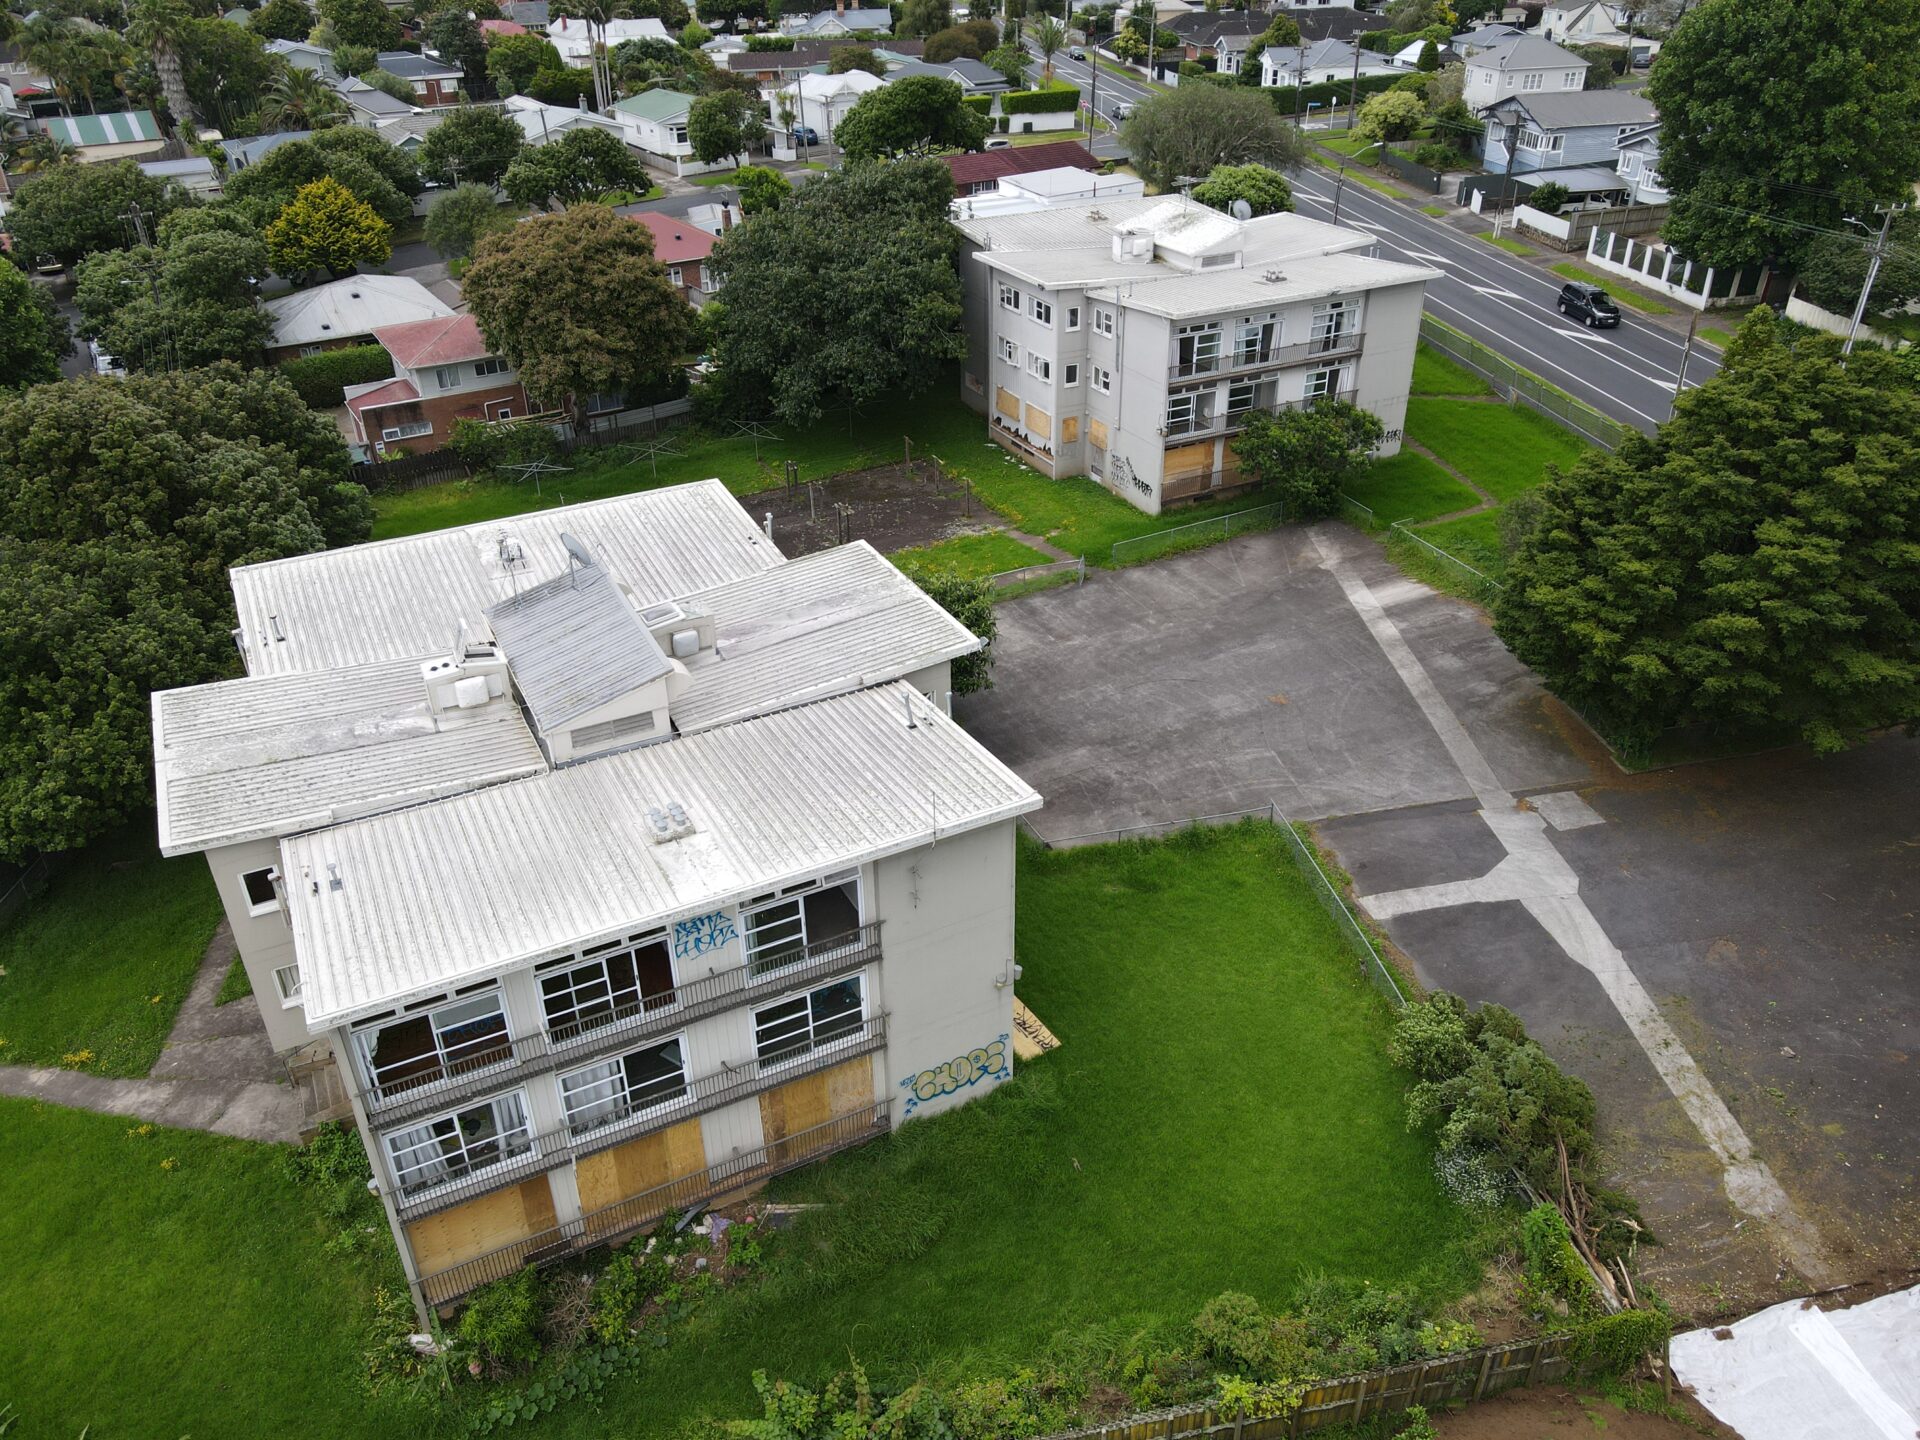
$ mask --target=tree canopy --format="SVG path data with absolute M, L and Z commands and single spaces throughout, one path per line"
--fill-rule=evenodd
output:
M 1661 116 L 1660 171 L 1673 208 L 1662 234 L 1679 252 L 1722 268 L 1780 260 L 1797 267 L 1821 230 L 1839 230 L 1846 215 L 1867 216 L 1874 204 L 1906 198 L 1920 166 L 1920 45 L 1920 0 L 1704 0 L 1679 23 L 1666 43 L 1645 91 Z
M 266 251 L 274 269 L 294 278 L 323 267 L 334 277 L 344 276 L 360 264 L 383 264 L 391 254 L 391 227 L 368 205 L 331 176 L 324 176 L 301 187 L 265 230 Z
M 248 28 L 263 39 L 304 40 L 311 31 L 315 23 L 314 14 L 304 0 L 269 0 L 248 17 Z
M 229 203 L 237 204 L 264 228 L 304 185 L 329 176 L 370 207 L 391 227 L 403 223 L 411 214 L 412 200 L 423 188 L 415 160 L 368 128 L 343 124 L 317 133 L 308 139 L 284 143 L 227 179 L 224 192 Z
M 820 176 L 791 194 L 782 205 L 723 235 L 709 264 L 725 288 L 706 309 L 724 390 L 743 406 L 761 404 L 793 424 L 811 423 L 829 406 L 865 403 L 893 389 L 915 394 L 941 381 L 950 363 L 963 357 L 960 287 L 947 211 L 952 191 L 949 171 L 939 160 L 915 159 L 884 165 L 856 165 Z
M 835 128 L 833 137 L 850 159 L 889 158 L 955 149 L 971 151 L 980 149 L 987 134 L 988 118 L 964 104 L 960 85 L 934 76 L 914 76 L 868 92 L 855 103 Z
M 463 293 L 489 344 L 514 365 L 529 393 L 545 404 L 574 402 L 591 394 L 640 388 L 670 373 L 689 348 L 692 337 L 692 312 L 654 254 L 651 232 L 602 205 L 580 204 L 556 214 L 540 215 L 484 238 L 464 279 Z
M 1809 246 L 1800 271 L 1800 283 L 1810 299 L 1828 310 L 1851 315 L 1864 283 L 1869 261 L 1867 236 L 1857 232 L 1819 237 Z M 1894 217 L 1889 232 L 1890 249 L 1876 275 L 1868 313 L 1898 310 L 1920 297 L 1920 214 L 1911 211 Z
M 1612 455 L 1594 451 L 1566 473 L 1550 472 L 1512 556 L 1497 614 L 1499 635 L 1561 695 L 1623 741 L 1642 744 L 1673 727 L 1696 726 L 1735 736 L 1795 731 L 1822 751 L 1838 749 L 1871 729 L 1920 719 L 1920 472 L 1920 380 L 1911 359 L 1863 346 L 1842 366 L 1837 340 L 1800 333 L 1761 309 L 1734 336 L 1719 374 L 1677 401 L 1674 416 L 1651 437 L 1632 436 Z
M 482 237 L 514 224 L 513 214 L 499 205 L 491 188 L 483 184 L 462 182 L 436 199 L 427 213 L 424 228 L 425 242 L 449 259 L 471 257 Z
M 601 201 L 614 192 L 648 193 L 652 180 L 627 146 L 610 133 L 597 127 L 575 129 L 553 142 L 524 149 L 507 169 L 501 186 L 516 204 L 543 209 Z
M 257 364 L 273 322 L 255 303 L 252 283 L 270 270 L 266 248 L 258 234 L 209 226 L 192 228 L 163 226 L 158 246 L 101 253 L 83 260 L 76 273 L 75 303 L 82 316 L 82 332 L 132 370 L 206 365 L 223 359 Z
M 828 74 L 839 74 L 854 70 L 862 70 L 877 76 L 885 76 L 885 67 L 871 46 L 862 45 L 836 46 L 830 54 L 828 62 Z M 937 36 L 927 42 L 926 51 L 932 51 Z
M 1123 127 L 1123 140 L 1139 174 L 1161 189 L 1173 189 L 1181 176 L 1208 176 L 1216 166 L 1258 163 L 1281 169 L 1295 168 L 1305 155 L 1305 145 L 1297 128 L 1276 113 L 1265 95 L 1244 89 L 1190 84 L 1142 103 Z
M 753 165 L 740 167 L 733 176 L 733 182 L 739 192 L 741 209 L 744 215 L 751 216 L 779 207 L 792 192 L 793 185 L 780 171 L 764 166 Z
M 687 132 L 695 158 L 707 164 L 740 158 L 765 139 L 766 129 L 760 100 L 756 95 L 737 90 L 725 90 L 695 99 L 689 110 Z
M 1244 470 L 1251 472 L 1280 498 L 1288 519 L 1307 519 L 1331 514 L 1338 508 L 1341 492 L 1369 467 L 1371 453 L 1385 433 L 1381 421 L 1370 412 L 1343 401 L 1325 401 L 1273 414 L 1255 410 L 1247 415 L 1244 429 L 1231 445 Z
M 318 0 L 318 13 L 332 28 L 336 44 L 362 46 L 377 52 L 394 48 L 404 36 L 398 16 L 388 9 L 383 0 Z
M 1217 165 L 1209 174 L 1206 180 L 1192 189 L 1192 198 L 1200 203 L 1222 211 L 1229 211 L 1235 200 L 1247 201 L 1254 216 L 1293 211 L 1292 187 L 1282 174 L 1264 165 L 1244 165 Z
M 557 49 L 543 36 L 527 34 L 500 37 L 489 46 L 486 63 L 487 73 L 498 93 L 503 96 L 525 93 L 534 76 L 544 70 L 558 70 L 564 67 Z
M 363 540 L 371 529 L 372 509 L 364 489 L 348 481 L 348 457 L 332 422 L 310 411 L 275 373 L 222 368 L 106 381 L 90 377 L 0 395 L 0 716 L 0 854 L 11 858 L 77 846 L 152 803 L 150 690 L 224 677 L 235 670 L 228 567 Z
M 135 230 L 127 218 L 130 210 L 139 209 L 149 230 L 170 211 L 189 202 L 185 192 L 175 185 L 143 174 L 131 160 L 87 165 L 62 165 L 41 171 L 19 182 L 8 219 L 16 252 L 29 257 L 47 256 L 69 266 L 88 253 L 126 247 L 136 242 Z
M 44 307 L 38 302 L 33 285 L 17 267 L 0 261 L 0 390 L 29 386 L 60 379 L 60 344 Z
M 506 113 L 489 107 L 463 106 L 452 111 L 427 134 L 417 155 L 422 175 L 440 185 L 473 182 L 489 186 L 497 184 L 524 147 L 526 137 L 518 122 Z

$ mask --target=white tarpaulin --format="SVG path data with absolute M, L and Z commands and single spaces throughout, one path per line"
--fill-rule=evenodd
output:
M 1824 1312 L 1797 1300 L 1772 1307 L 1729 1326 L 1692 1331 L 1674 1337 L 1670 1348 L 1675 1374 L 1710 1412 L 1749 1440 L 1909 1440 L 1920 1435 L 1920 1286 L 1845 1309 Z

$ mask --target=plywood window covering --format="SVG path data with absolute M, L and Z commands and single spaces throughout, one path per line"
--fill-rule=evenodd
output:
M 1025 410 L 1025 424 L 1029 431 L 1043 438 L 1052 439 L 1052 418 L 1050 414 L 1029 403 Z
M 517 1089 L 388 1135 L 384 1138 L 400 1190 L 410 1193 L 462 1178 L 526 1153 L 532 1146 L 525 1092 Z
M 555 1227 L 556 1219 L 548 1177 L 539 1175 L 520 1183 L 485 1195 L 406 1225 L 407 1236 L 419 1273 L 430 1275 L 519 1242 L 545 1234 Z
M 1089 439 L 1091 444 L 1103 450 L 1108 448 L 1108 429 L 1105 421 L 1097 419 L 1089 419 Z
M 818 1130 L 836 1119 L 874 1106 L 872 1057 L 862 1056 L 815 1074 L 805 1076 L 775 1090 L 763 1093 L 759 1101 L 764 1142 L 774 1163 L 787 1163 L 834 1141 L 833 1132 Z
M 1017 396 L 1000 387 L 996 387 L 996 409 L 1003 415 L 1017 423 L 1021 413 L 1021 403 Z
M 592 1218 L 595 1213 L 705 1169 L 707 1164 L 702 1124 L 697 1118 L 581 1158 L 576 1164 L 575 1173 L 582 1212 L 588 1217 L 588 1228 L 595 1233 L 620 1229 L 633 1223 L 629 1213 L 602 1218 L 598 1225 Z
M 858 1032 L 864 1023 L 864 976 L 855 976 L 757 1010 L 754 1016 L 757 1059 L 763 1064 L 776 1064 L 800 1058 L 823 1046 Z
M 560 1076 L 560 1090 L 570 1127 L 576 1135 L 630 1117 L 686 1097 L 687 1091 L 683 1038 L 678 1036 Z
M 1064 417 L 1061 426 L 1061 442 L 1069 444 L 1078 441 L 1080 424 L 1079 417 Z

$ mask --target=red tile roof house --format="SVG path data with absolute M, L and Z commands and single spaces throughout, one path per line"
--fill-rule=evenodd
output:
M 952 175 L 954 194 L 960 197 L 995 190 L 1001 177 L 1059 168 L 1074 168 L 1097 172 L 1101 163 L 1085 146 L 1076 142 L 1064 141 L 1031 146 L 1015 147 L 944 157 Z
M 706 263 L 714 245 L 714 236 L 683 218 L 657 212 L 643 211 L 630 214 L 629 218 L 647 228 L 653 236 L 656 258 L 668 268 L 669 277 L 690 305 L 700 306 L 714 291 L 708 281 Z
M 503 420 L 526 416 L 531 409 L 524 390 L 507 361 L 491 354 L 475 320 L 468 314 L 409 322 L 374 330 L 374 340 L 392 356 L 396 375 L 388 380 L 346 387 L 346 402 L 356 439 L 375 455 L 386 455 L 402 445 L 410 453 L 425 453 L 446 445 L 455 419 Z

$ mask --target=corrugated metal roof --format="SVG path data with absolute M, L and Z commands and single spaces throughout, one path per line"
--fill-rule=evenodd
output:
M 487 607 L 564 571 L 568 559 L 559 538 L 563 530 L 575 534 L 598 560 L 647 604 L 672 599 L 781 564 L 784 558 L 717 478 L 434 532 L 234 568 L 230 573 L 249 669 L 254 674 L 325 670 L 389 659 L 430 655 L 446 647 L 461 618 L 478 625 Z M 502 536 L 519 541 L 526 561 L 516 572 L 505 569 L 499 559 Z
M 1359 292 L 1438 279 L 1443 272 L 1427 267 L 1377 260 L 1358 255 L 1328 255 L 1285 262 L 1281 270 L 1270 272 L 1256 267 L 1183 274 L 1128 289 L 1126 293 L 1089 291 L 1096 298 L 1109 298 L 1132 309 L 1174 318 L 1245 307 L 1254 308 L 1338 294 Z M 1268 273 L 1280 276 L 1268 281 Z
M 160 141 L 163 137 L 153 113 L 147 110 L 74 116 L 43 117 L 37 122 L 47 134 L 78 147 Z
M 453 315 L 453 311 L 411 276 L 358 275 L 262 300 L 261 305 L 274 324 L 269 346 L 274 348 L 331 342 L 370 334 L 379 326 Z
M 831 699 L 281 842 L 307 1022 L 316 1029 L 380 1011 L 397 1002 L 476 980 L 676 917 L 698 914 L 772 887 L 889 855 L 1039 808 L 1040 796 L 908 685 L 893 684 Z M 675 800 L 687 808 L 696 832 L 662 845 L 646 839 L 647 810 Z
M 612 108 L 619 112 L 654 121 L 664 121 L 683 116 L 688 113 L 696 97 L 666 88 L 655 88 L 616 102 Z
M 672 668 L 657 642 L 611 578 L 597 565 L 572 565 L 563 573 L 492 606 L 485 612 L 495 636 L 505 651 L 515 685 L 542 735 L 554 735 L 582 716 L 667 674 Z
M 673 724 L 684 734 L 853 689 L 902 678 L 917 670 L 979 650 L 980 641 L 866 542 L 859 541 L 799 558 L 769 571 L 682 599 L 689 615 L 710 614 L 715 619 L 718 654 L 707 653 L 687 663 L 692 683 L 673 705 Z
M 418 660 L 405 660 L 319 674 L 255 677 L 155 692 L 151 697 L 160 848 L 170 856 L 310 828 L 492 782 L 535 774 L 546 768 L 543 755 L 510 697 L 435 719 L 428 707 Z

